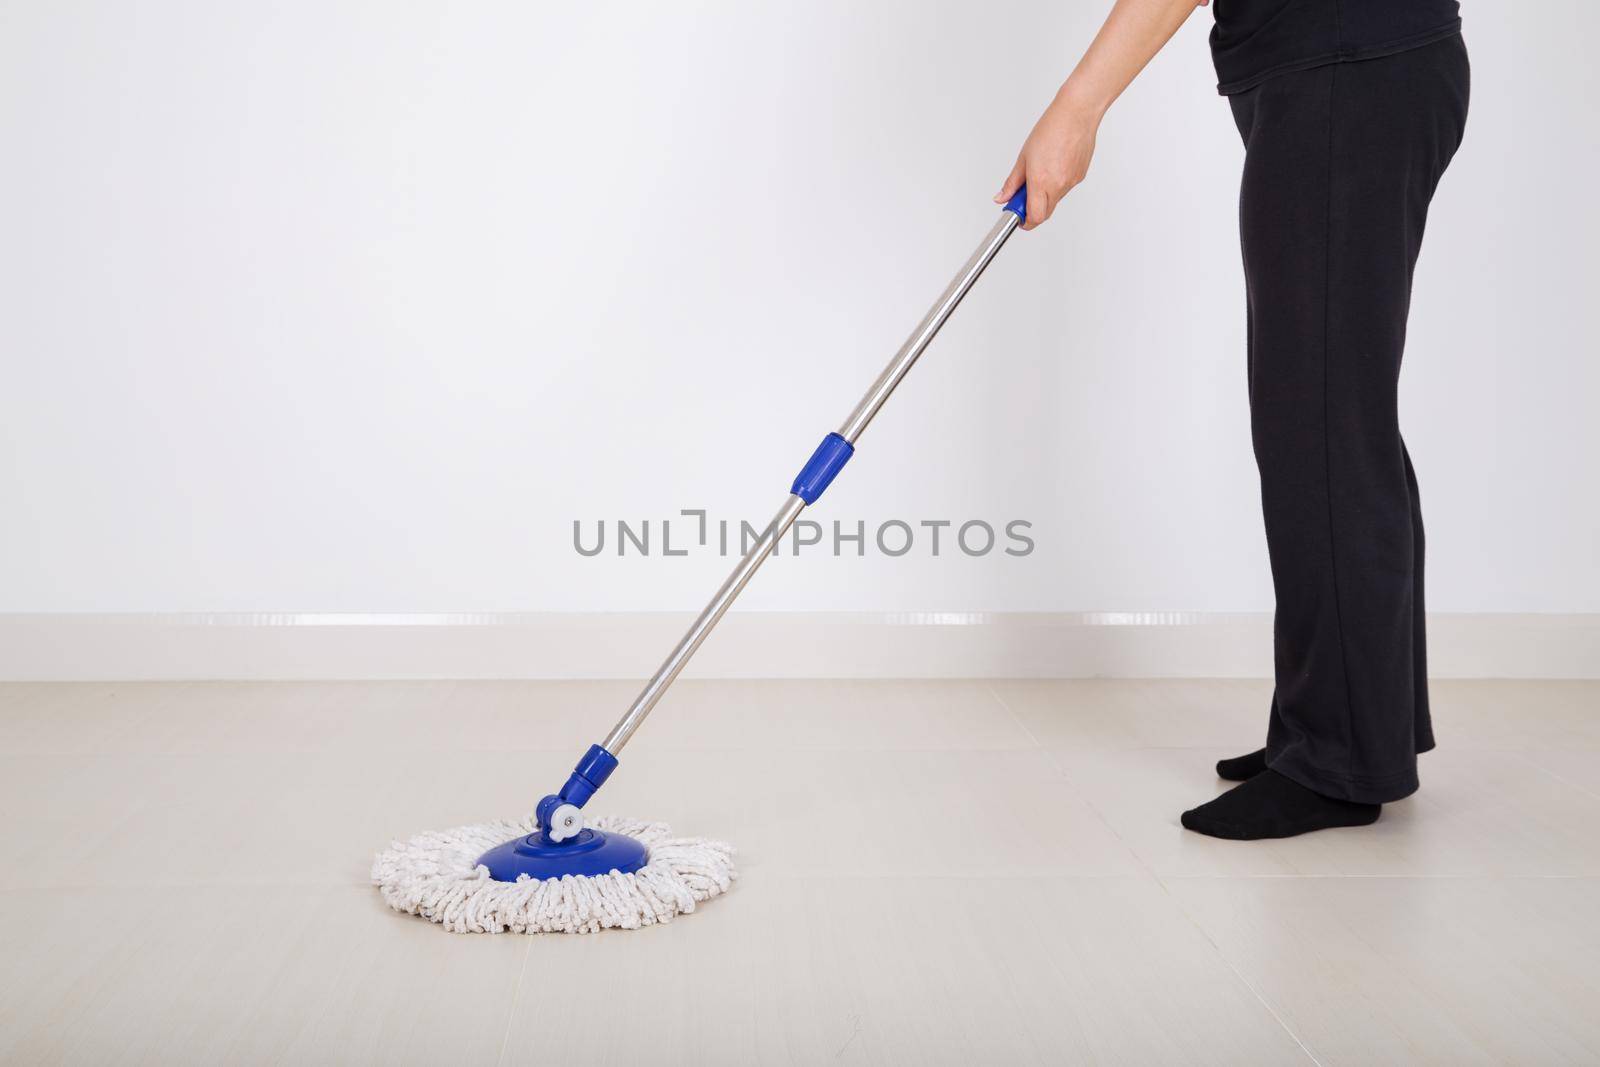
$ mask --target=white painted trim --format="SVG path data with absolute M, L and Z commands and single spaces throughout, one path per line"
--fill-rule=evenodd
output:
M 411 678 L 643 678 L 652 671 L 691 618 L 678 613 L 428 613 L 422 614 L 190 613 L 182 614 L 0 614 L 0 680 Z M 1180 612 L 1078 613 L 731 613 L 699 653 L 688 677 L 1262 677 L 1271 673 L 1270 615 Z M 1430 616 L 1430 666 L 1435 677 L 1600 678 L 1600 615 L 1448 614 Z

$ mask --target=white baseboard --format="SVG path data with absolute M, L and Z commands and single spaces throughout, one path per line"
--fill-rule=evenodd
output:
M 448 678 L 643 678 L 653 670 L 691 619 L 677 613 L 591 614 L 0 614 L 0 680 Z M 686 677 L 1263 677 L 1271 674 L 1271 618 L 1266 614 L 1171 613 L 734 613 L 708 638 Z M 1600 614 L 1445 614 L 1430 616 L 1430 669 L 1434 677 L 1600 678 Z

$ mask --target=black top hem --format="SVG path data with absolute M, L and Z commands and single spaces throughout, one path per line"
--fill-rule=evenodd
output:
M 1336 63 L 1361 61 L 1394 55 L 1440 41 L 1460 33 L 1463 21 L 1457 17 L 1449 23 L 1422 33 L 1380 44 L 1354 49 L 1342 49 L 1281 64 L 1238 80 L 1218 84 L 1217 90 L 1220 95 L 1231 95 L 1246 91 L 1275 76 Z

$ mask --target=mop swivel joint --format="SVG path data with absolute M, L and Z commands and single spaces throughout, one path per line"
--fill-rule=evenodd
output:
M 590 747 L 558 794 L 549 795 L 540 800 L 536 808 L 536 816 L 539 827 L 546 841 L 556 844 L 575 839 L 584 827 L 581 809 L 606 780 L 618 764 L 617 758 L 599 744 Z
M 583 818 L 581 812 L 571 804 L 562 803 L 555 806 L 547 820 L 548 824 L 544 832 L 547 842 L 558 844 L 575 838 L 583 828 Z

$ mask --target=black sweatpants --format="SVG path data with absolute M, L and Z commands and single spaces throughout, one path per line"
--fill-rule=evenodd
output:
M 1267 738 L 1268 766 L 1324 795 L 1363 802 L 1386 802 L 1410 795 L 1418 786 L 1416 754 L 1434 747 L 1427 692 L 1423 584 L 1424 539 L 1416 478 L 1399 430 L 1396 397 L 1413 276 L 1431 197 L 1463 134 L 1468 102 L 1469 64 L 1463 40 L 1458 36 L 1400 54 L 1279 75 L 1229 99 L 1246 147 L 1239 209 L 1249 317 L 1248 370 L 1252 429 L 1275 592 L 1275 689 Z

